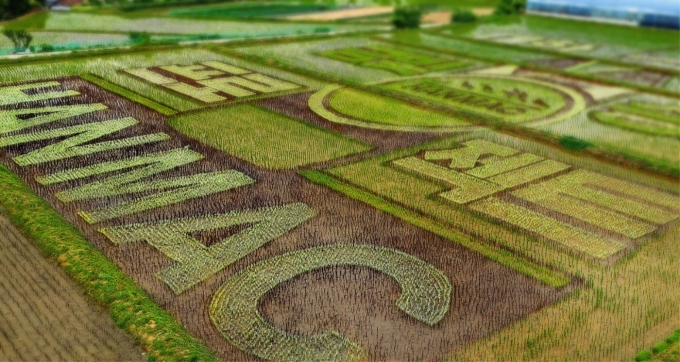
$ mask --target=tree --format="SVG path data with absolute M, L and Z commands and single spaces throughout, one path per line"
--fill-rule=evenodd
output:
M 498 4 L 494 11 L 494 15 L 518 15 L 523 13 L 526 8 L 526 0 L 501 0 Z
M 393 24 L 397 29 L 420 28 L 420 19 L 423 12 L 417 7 L 400 7 L 395 9 L 393 19 Z
M 28 12 L 33 6 L 31 0 L 0 0 L 0 20 L 6 20 L 15 18 L 24 14 Z
M 25 30 L 21 29 L 17 30 L 11 29 L 4 29 L 3 34 L 14 44 L 15 48 L 20 50 L 24 50 L 28 48 L 33 38 L 33 36 Z
M 451 21 L 455 23 L 469 23 L 474 22 L 477 20 L 477 16 L 471 11 L 468 9 L 455 9 L 452 14 L 452 18 Z

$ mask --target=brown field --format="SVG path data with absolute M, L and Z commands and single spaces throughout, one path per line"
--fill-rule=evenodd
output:
M 365 243 L 396 248 L 424 260 L 443 272 L 451 280 L 454 295 L 449 312 L 439 324 L 432 328 L 404 314 L 393 305 L 400 288 L 389 278 L 366 269 L 347 267 L 336 267 L 305 274 L 276 288 L 261 301 L 261 312 L 277 326 L 287 331 L 305 335 L 333 328 L 361 345 L 373 360 L 436 360 L 533 313 L 563 297 L 582 284 L 577 277 L 566 287 L 554 289 L 446 240 L 369 206 L 304 180 L 293 171 L 269 171 L 205 146 L 178 133 L 166 125 L 163 117 L 142 106 L 111 94 L 75 77 L 64 79 L 62 87 L 79 91 L 82 95 L 41 103 L 50 104 L 102 102 L 110 108 L 106 110 L 40 127 L 44 129 L 130 116 L 141 123 L 101 140 L 159 132 L 164 132 L 171 136 L 170 140 L 113 151 L 97 153 L 86 158 L 76 157 L 24 168 L 17 167 L 9 158 L 49 144 L 41 141 L 22 146 L 9 146 L 1 153 L 2 161 L 80 230 L 90 241 L 129 275 L 162 307 L 170 312 L 195 336 L 201 339 L 224 360 L 251 360 L 256 358 L 241 352 L 227 342 L 209 320 L 208 307 L 215 292 L 227 278 L 247 266 L 272 256 L 307 247 L 342 242 Z M 283 204 L 302 201 L 317 211 L 318 215 L 178 296 L 154 274 L 173 262 L 144 241 L 115 246 L 96 229 L 112 226 L 197 216 Z M 192 174 L 200 172 L 235 169 L 257 180 L 256 184 L 209 196 L 92 225 L 85 223 L 75 212 L 136 197 L 130 195 L 102 200 L 62 203 L 53 196 L 55 192 L 93 181 L 81 179 L 46 187 L 36 183 L 33 177 L 88 164 L 187 146 L 203 155 L 205 159 L 178 168 L 175 174 Z M 279 109 L 317 125 L 326 126 L 375 145 L 380 152 L 422 142 L 437 136 L 381 131 L 368 131 L 321 121 L 307 108 L 305 95 L 293 95 L 258 102 L 272 109 Z M 230 229 L 192 235 L 208 245 L 235 231 Z M 150 177 L 157 180 L 168 177 L 166 173 Z
M 0 208 L 0 295 L 0 360 L 5 361 L 57 360 L 66 361 L 84 360 L 95 361 L 144 361 L 142 352 L 131 337 L 116 327 L 106 311 L 90 302 L 88 298 L 57 264 L 46 260 L 32 242 L 26 239 L 6 217 Z

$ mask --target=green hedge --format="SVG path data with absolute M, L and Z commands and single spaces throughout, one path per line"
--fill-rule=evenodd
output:
M 147 350 L 150 360 L 156 359 L 184 361 L 190 360 L 217 361 L 218 357 L 198 340 L 192 337 L 169 313 L 162 309 L 137 285 L 97 249 L 88 242 L 82 234 L 71 225 L 46 202 L 37 195 L 6 167 L 0 164 L 0 202 L 6 210 L 10 218 L 29 238 L 33 240 L 47 257 L 55 258 L 68 274 L 97 302 L 108 307 L 111 316 L 116 324 L 135 338 L 137 342 Z

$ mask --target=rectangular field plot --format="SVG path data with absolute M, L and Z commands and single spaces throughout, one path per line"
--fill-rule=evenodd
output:
M 252 105 L 240 105 L 231 107 L 196 113 L 192 113 L 169 120 L 169 125 L 185 135 L 262 167 L 273 169 L 284 169 L 333 159 L 369 150 L 370 146 L 335 133 L 309 125 L 301 121 Z
M 497 223 L 483 220 L 494 220 L 524 234 L 528 233 L 547 243 L 597 259 L 604 260 L 622 255 L 621 251 L 633 248 L 645 237 L 676 221 L 679 213 L 677 187 L 661 191 L 654 186 L 643 186 L 637 183 L 580 168 L 573 164 L 574 160 L 559 161 L 517 148 L 517 141 L 507 137 L 501 142 L 468 136 L 472 138 L 442 140 L 328 170 L 330 174 L 394 202 L 473 234 L 494 235 L 495 240 L 525 253 L 514 238 L 499 231 Z M 525 141 L 524 149 L 536 147 Z M 474 211 L 482 220 L 470 215 L 470 211 Z M 542 254 L 551 252 L 540 248 Z
M 403 46 L 396 46 L 369 38 L 342 37 L 315 41 L 290 42 L 282 44 L 269 44 L 237 48 L 235 51 L 244 55 L 256 57 L 263 60 L 274 59 L 287 66 L 320 74 L 324 77 L 331 77 L 350 82 L 369 82 L 404 76 L 450 71 L 460 71 L 478 67 L 484 63 L 465 58 L 450 56 Z
M 167 107 L 180 111 L 201 108 L 214 102 L 227 102 L 235 100 L 256 99 L 288 93 L 320 88 L 322 83 L 308 78 L 221 55 L 200 49 L 162 51 L 151 53 L 132 53 L 120 56 L 114 55 L 101 57 L 85 58 L 2 68 L 3 80 L 9 82 L 23 80 L 43 79 L 89 73 L 157 102 Z M 191 79 L 198 77 L 204 79 Z

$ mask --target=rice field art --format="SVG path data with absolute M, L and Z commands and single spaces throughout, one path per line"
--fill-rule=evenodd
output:
M 533 15 L 484 17 L 471 24 L 454 23 L 403 30 L 394 29 L 380 4 L 359 8 L 378 15 L 337 20 L 338 14 L 357 12 L 344 4 L 278 3 L 150 4 L 74 8 L 69 12 L 38 13 L 0 24 L 7 28 L 21 25 L 30 32 L 120 41 L 68 50 L 0 53 L 0 191 L 0 360 L 297 361 L 678 361 L 680 317 L 680 104 L 675 65 L 663 56 L 678 53 L 677 32 L 588 23 L 584 26 L 599 32 L 582 35 L 576 20 L 549 19 Z M 127 40 L 126 28 L 147 32 L 143 42 Z M 222 33 L 201 37 L 201 29 L 212 26 Z M 451 11 L 443 3 L 422 12 Z

